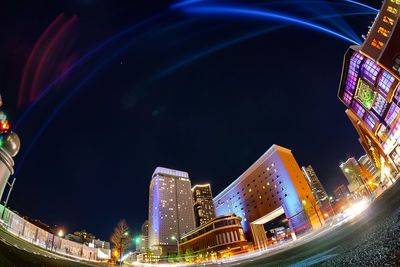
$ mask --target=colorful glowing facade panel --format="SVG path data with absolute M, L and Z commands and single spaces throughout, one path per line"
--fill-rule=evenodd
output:
M 388 95 L 389 91 L 395 80 L 395 77 L 393 76 L 385 70 L 383 70 L 378 79 L 378 89 L 386 98 Z
M 377 94 L 377 97 L 374 104 L 373 109 L 374 110 L 376 111 L 377 115 L 379 115 L 382 119 L 386 113 L 388 107 L 388 103 L 385 99 L 384 97 L 383 97 L 379 94 Z
M 358 53 L 354 53 L 350 60 L 350 64 L 348 74 L 346 86 L 346 92 L 352 96 L 354 93 L 356 87 L 358 75 L 360 67 L 360 65 L 364 57 L 360 54 Z
M 351 100 L 352 102 L 352 94 L 351 96 L 348 92 L 344 92 L 343 96 L 343 100 L 347 106 L 350 106 Z
M 364 62 L 361 67 L 361 77 L 372 84 L 373 85 L 375 85 L 376 79 L 381 69 L 375 62 L 368 58 L 364 61 Z
M 397 116 L 399 112 L 400 109 L 399 108 L 395 103 L 392 103 L 390 107 L 389 111 L 385 120 L 385 121 L 388 125 L 392 124 L 392 123 Z
M 373 127 L 374 128 L 376 124 L 376 122 L 372 116 L 367 113 L 365 114 L 363 119 L 369 129 L 372 131 Z
M 363 117 L 365 113 L 365 109 L 362 107 L 361 106 L 357 101 L 353 101 L 351 105 L 352 110 L 361 118 Z
M 372 107 L 376 92 L 365 82 L 363 80 L 359 79 L 357 85 L 356 93 L 355 94 L 354 98 L 358 100 L 365 108 L 369 110 Z

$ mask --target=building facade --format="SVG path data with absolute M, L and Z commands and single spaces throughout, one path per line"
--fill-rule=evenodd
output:
M 149 248 L 149 221 L 147 220 L 142 224 L 141 231 L 141 237 L 140 235 L 141 241 L 139 245 L 139 251 L 142 252 L 148 252 Z
M 314 170 L 311 165 L 310 165 L 306 167 L 304 166 L 301 168 L 304 176 L 305 177 L 307 182 L 310 187 L 320 209 L 329 205 L 329 197 L 317 176 Z
M 348 188 L 351 194 L 352 193 L 362 190 L 363 186 L 363 179 L 365 179 L 362 169 L 357 160 L 353 157 L 349 159 L 345 162 L 340 164 L 340 168 L 349 183 Z
M 373 162 L 372 162 L 368 156 L 369 155 L 364 155 L 360 157 L 358 161 L 360 165 L 370 177 L 370 179 L 372 179 L 376 181 L 379 181 L 380 179 L 380 173 Z
M 338 200 L 343 199 L 350 195 L 350 192 L 347 186 L 342 184 L 343 185 L 338 186 L 334 191 L 335 198 Z
M 249 244 L 245 238 L 241 224 L 241 218 L 234 215 L 225 215 L 217 217 L 186 234 L 182 235 L 180 247 L 180 252 L 184 255 L 187 249 L 192 249 L 197 258 L 206 259 L 214 259 L 228 254 L 229 255 L 243 251 L 248 248 Z
M 157 167 L 153 174 L 150 186 L 149 205 L 149 248 L 156 254 L 166 255 L 170 251 L 177 251 L 177 245 L 176 238 L 180 238 L 182 234 L 190 231 L 195 228 L 195 223 L 191 187 L 191 183 L 187 172 L 169 169 L 161 167 Z
M 210 184 L 203 185 L 195 185 L 192 189 L 193 204 L 196 224 L 196 228 L 203 224 L 206 223 L 215 217 L 215 210 L 214 206 L 212 193 Z
M 289 220 L 289 225 L 292 230 L 301 230 L 309 227 L 318 228 L 325 225 L 320 210 L 310 188 L 290 150 L 276 145 L 273 145 L 251 166 L 238 178 L 224 190 L 214 198 L 214 203 L 216 210 L 216 216 L 228 214 L 235 214 L 242 219 L 242 226 L 248 240 L 254 242 L 256 246 L 266 243 L 267 239 L 264 228 L 264 224 L 284 214 Z
M 400 166 L 400 122 L 399 118 L 400 104 L 400 93 L 398 89 L 400 78 L 400 24 L 399 20 L 400 0 L 384 0 L 381 8 L 363 44 L 356 46 L 351 46 L 345 54 L 338 96 L 347 108 L 346 113 L 359 135 L 359 140 L 367 154 L 381 172 L 381 182 L 389 182 L 398 171 Z

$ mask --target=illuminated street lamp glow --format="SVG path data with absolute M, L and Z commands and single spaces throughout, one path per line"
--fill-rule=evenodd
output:
M 140 237 L 136 237 L 135 239 L 135 243 L 138 244 L 141 242 L 141 238 Z
M 64 233 L 62 230 L 60 230 L 57 235 L 60 237 L 63 237 Z

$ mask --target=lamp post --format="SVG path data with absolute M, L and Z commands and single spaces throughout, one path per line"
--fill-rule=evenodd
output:
M 124 236 L 121 236 L 120 243 L 120 267 L 122 267 L 122 243 L 123 239 L 126 239 L 129 233 L 128 232 L 124 232 L 124 234 L 123 234 Z
M 171 237 L 172 240 L 176 240 L 177 244 L 177 249 L 178 251 L 177 252 L 178 256 L 180 252 L 179 249 L 179 239 L 174 236 Z

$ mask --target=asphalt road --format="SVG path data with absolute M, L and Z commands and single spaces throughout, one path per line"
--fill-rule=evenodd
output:
M 55 254 L 49 252 L 30 243 L 13 236 L 0 228 L 0 266 L 3 267 L 40 267 L 49 266 L 62 267 L 66 266 L 77 267 L 88 267 L 99 266 L 80 262 Z
M 255 255 L 251 258 L 226 264 L 223 266 L 293 266 L 297 267 L 304 266 L 400 266 L 400 181 L 390 188 L 376 200 L 371 205 L 363 214 L 344 224 L 319 232 L 288 245 L 274 251 L 270 251 L 262 255 Z

